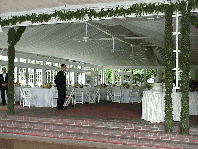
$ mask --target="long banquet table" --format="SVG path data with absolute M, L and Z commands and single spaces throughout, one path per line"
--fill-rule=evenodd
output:
M 164 110 L 165 108 L 165 100 L 164 102 L 165 93 L 163 92 L 152 92 L 152 90 L 147 90 L 149 91 L 144 91 L 142 101 L 142 119 L 149 121 L 152 123 L 157 122 L 157 123 L 162 122 L 164 122 L 165 114 Z M 173 92 L 171 96 L 172 96 L 173 110 L 173 120 L 176 121 L 180 121 L 181 103 L 181 92 Z M 189 92 L 189 114 L 192 115 L 198 115 L 198 93 L 196 92 Z
M 51 107 L 52 105 L 52 101 L 53 101 L 52 99 L 54 94 L 58 94 L 58 93 L 56 89 L 52 89 L 51 87 L 51 89 L 45 88 L 33 87 L 35 88 L 29 88 L 31 91 L 33 96 L 32 99 L 32 106 L 39 107 Z M 20 87 L 15 87 L 15 101 L 20 101 L 21 97 Z M 54 106 L 56 106 L 56 102 L 53 102 Z

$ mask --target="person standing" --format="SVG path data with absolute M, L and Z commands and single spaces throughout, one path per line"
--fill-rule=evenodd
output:
M 5 95 L 5 91 L 7 94 L 8 86 L 8 73 L 5 72 L 7 71 L 5 67 L 2 68 L 3 74 L 0 74 L 0 78 L 1 92 L 2 104 L 3 106 L 6 104 Z
M 59 71 L 56 77 L 55 82 L 57 87 L 58 93 L 57 108 L 57 110 L 64 110 L 64 109 L 63 105 L 66 97 L 66 71 L 65 73 L 66 69 L 66 65 L 64 64 L 62 64 L 61 67 L 61 71 Z

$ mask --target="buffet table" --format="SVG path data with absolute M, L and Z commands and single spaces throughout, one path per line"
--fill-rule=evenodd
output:
M 164 102 L 165 93 L 163 92 L 152 92 L 152 90 L 147 90 L 149 91 L 144 91 L 142 101 L 142 119 L 149 121 L 152 123 L 157 122 L 164 122 L 165 112 L 164 113 L 165 107 L 165 100 Z M 173 92 L 172 94 L 173 112 L 173 120 L 176 121 L 180 121 L 181 103 L 181 92 Z M 198 115 L 198 93 L 196 92 L 189 92 L 189 114 L 192 115 Z

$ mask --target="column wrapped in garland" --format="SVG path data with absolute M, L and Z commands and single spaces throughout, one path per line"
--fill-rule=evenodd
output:
M 181 19 L 181 34 L 182 36 L 181 45 L 180 62 L 180 67 L 182 71 L 181 82 L 181 116 L 180 129 L 180 133 L 186 135 L 190 134 L 189 133 L 189 80 L 190 62 L 189 58 L 190 44 L 190 10 L 189 12 L 186 8 L 186 4 L 181 7 L 182 18 Z
M 172 34 L 173 30 L 172 21 L 172 17 L 173 11 L 169 5 L 167 5 L 168 10 L 167 8 L 165 11 L 165 20 L 166 18 L 165 25 L 165 42 L 164 40 L 165 46 L 164 45 L 165 51 L 165 85 L 166 91 L 165 100 L 165 123 L 164 121 L 165 128 L 165 132 L 168 133 L 172 133 L 173 124 L 172 107 L 172 98 L 171 96 L 173 85 L 172 86 L 173 80 L 173 73 L 172 69 L 174 68 L 173 63 L 173 39 Z
M 19 27 L 17 31 L 17 33 L 14 28 L 10 28 L 8 32 L 8 41 L 7 41 L 9 45 L 8 46 L 8 102 L 7 106 L 8 110 L 7 113 L 10 114 L 15 114 L 14 107 L 14 67 L 15 51 L 15 47 L 14 47 L 18 41 L 19 41 L 22 34 L 25 30 L 26 27 Z

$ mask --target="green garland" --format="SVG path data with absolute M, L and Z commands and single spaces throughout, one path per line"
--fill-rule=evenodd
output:
M 172 17 L 173 11 L 170 7 L 165 13 L 165 20 L 166 18 L 165 25 L 165 42 L 164 40 L 165 46 L 165 57 L 164 55 L 165 61 L 165 86 L 166 90 L 165 99 L 165 123 L 164 121 L 165 128 L 165 132 L 168 133 L 172 133 L 173 124 L 172 107 L 172 99 L 171 95 L 173 86 L 172 84 L 173 80 L 173 73 L 172 69 L 174 68 L 173 61 L 173 39 L 172 34 L 173 30 L 172 23 Z
M 185 9 L 187 8 L 185 7 L 181 8 L 182 17 L 181 20 L 181 31 L 182 37 L 181 44 L 180 63 L 180 67 L 182 71 L 181 88 L 181 95 L 182 93 L 181 102 L 181 116 L 180 129 L 180 133 L 186 135 L 190 134 L 189 133 L 189 80 L 190 62 L 189 58 L 190 44 L 190 11 Z
M 8 70 L 9 68 L 8 73 L 8 102 L 7 107 L 8 109 L 7 113 L 10 114 L 15 114 L 14 107 L 14 67 L 15 51 L 15 47 L 14 47 L 18 41 L 19 41 L 22 34 L 25 30 L 26 27 L 19 27 L 17 31 L 17 33 L 14 28 L 10 28 L 8 32 L 8 41 L 7 41 L 9 45 L 8 46 Z
M 38 14 L 33 13 L 30 15 L 14 16 L 13 15 L 11 19 L 3 19 L 3 21 L 0 17 L 0 24 L 2 27 L 12 25 L 16 25 L 16 23 L 21 23 L 27 21 L 31 21 L 32 23 L 36 23 L 40 22 L 40 23 L 44 22 L 48 22 L 50 19 L 54 18 L 58 18 L 58 20 L 65 21 L 75 19 L 83 20 L 85 19 L 85 15 L 89 15 L 89 20 L 92 20 L 92 17 L 101 19 L 103 17 L 114 17 L 130 15 L 133 13 L 137 15 L 136 16 L 144 14 L 161 13 L 159 12 L 163 13 L 170 9 L 174 11 L 175 11 L 184 6 L 188 1 L 188 9 L 191 10 L 198 8 L 197 0 L 189 0 L 187 1 L 183 1 L 174 3 L 170 3 L 170 5 L 162 3 L 148 3 L 150 4 L 145 3 L 135 4 L 131 5 L 128 9 L 124 9 L 124 7 L 121 8 L 117 7 L 114 9 L 110 9 L 104 10 L 104 8 L 102 8 L 100 12 L 97 12 L 93 9 L 86 9 L 82 8 L 81 10 L 73 11 L 65 11 L 59 10 L 61 11 L 56 11 L 52 14 L 42 14 L 36 15 Z

